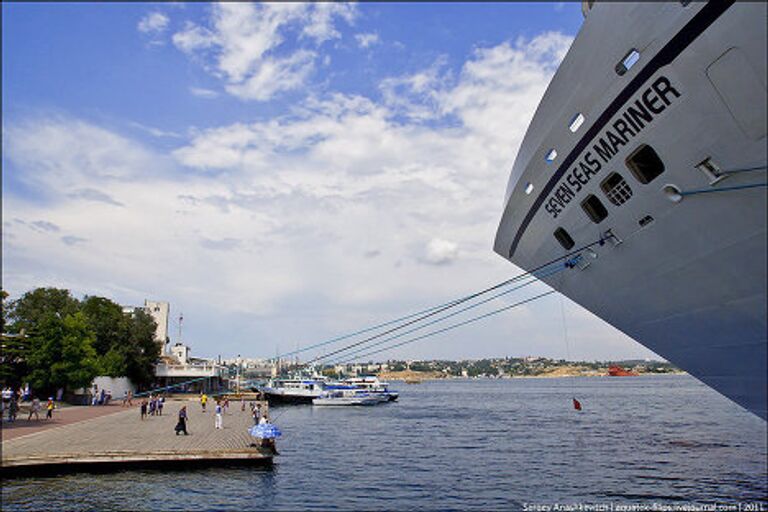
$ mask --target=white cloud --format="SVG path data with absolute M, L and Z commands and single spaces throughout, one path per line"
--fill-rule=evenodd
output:
M 439 106 L 440 94 L 450 84 L 452 79 L 450 75 L 445 69 L 447 62 L 445 57 L 440 57 L 428 68 L 407 75 L 396 77 L 390 77 L 382 80 L 379 87 L 386 105 L 399 113 L 416 120 L 431 119 L 442 115 Z
M 189 92 L 194 96 L 202 98 L 211 99 L 219 97 L 219 93 L 214 90 L 209 89 L 205 88 L 194 87 L 190 87 Z
M 74 191 L 68 195 L 69 198 L 80 199 L 104 203 L 122 207 L 123 203 L 118 202 L 109 195 L 99 190 L 91 188 L 82 188 Z
M 427 245 L 425 254 L 423 260 L 426 263 L 436 265 L 443 265 L 451 263 L 457 259 L 459 255 L 459 249 L 456 243 L 441 239 L 436 238 L 429 241 Z
M 367 48 L 378 43 L 379 43 L 379 35 L 376 33 L 360 33 L 355 35 L 355 38 L 360 48 Z
M 40 118 L 4 126 L 6 173 L 49 199 L 42 200 L 4 191 L 3 209 L 21 222 L 3 222 L 5 288 L 17 293 L 39 285 L 67 286 L 77 293 L 103 294 L 131 304 L 153 296 L 168 300 L 190 320 L 188 336 L 197 354 L 227 353 L 274 354 L 275 345 L 315 340 L 442 302 L 507 278 L 516 271 L 490 251 L 507 177 L 516 146 L 569 38 L 550 33 L 535 39 L 478 49 L 454 77 L 445 71 L 446 62 L 393 79 L 390 97 L 383 93 L 384 102 L 354 94 L 311 96 L 298 103 L 290 115 L 197 130 L 175 150 L 162 152 L 87 121 L 63 117 Z M 214 12 L 234 26 L 224 31 L 219 19 L 209 33 L 201 29 L 178 46 L 188 51 L 215 50 L 224 61 L 214 60 L 228 87 L 242 87 L 236 94 L 257 96 L 270 81 L 258 78 L 286 21 L 308 5 L 263 14 L 263 6 L 236 7 L 215 5 Z M 502 346 L 520 324 L 511 321 L 483 331 L 488 352 Z M 540 325 L 523 331 L 531 344 L 552 339 L 554 328 Z M 263 41 L 253 34 L 254 17 L 274 28 Z M 458 354 L 461 337 L 440 345 Z M 403 112 L 428 111 L 435 124 Z M 530 316 L 540 318 L 544 314 L 531 305 Z M 242 51 L 259 58 L 236 56 L 239 43 Z M 223 34 L 240 34 L 224 44 Z M 330 33 L 316 30 L 318 41 Z M 297 61 L 309 66 L 313 56 Z
M 162 137 L 179 138 L 180 136 L 178 133 L 170 131 L 160 129 L 155 127 L 149 126 L 136 122 L 130 122 L 130 126 L 137 128 L 156 137 Z
M 212 32 L 202 27 L 196 25 L 190 22 L 186 22 L 184 30 L 174 34 L 172 37 L 173 44 L 182 51 L 191 54 L 198 50 L 204 49 L 213 46 L 216 42 L 216 37 Z
M 261 101 L 267 101 L 279 92 L 298 88 L 304 83 L 308 75 L 312 72 L 315 54 L 307 51 L 298 51 L 287 58 L 281 59 L 264 58 L 258 68 L 246 80 L 239 83 L 227 85 L 225 89 L 231 94 L 242 99 L 249 99 Z
M 356 7 L 352 4 L 320 3 L 273 3 L 253 4 L 244 3 L 217 3 L 212 6 L 212 13 L 206 27 L 188 22 L 183 30 L 173 35 L 173 42 L 182 51 L 192 56 L 200 57 L 208 70 L 225 81 L 225 88 L 230 94 L 245 100 L 267 101 L 279 93 L 296 89 L 303 85 L 313 70 L 315 59 L 319 56 L 315 49 L 301 46 L 301 41 L 309 41 L 319 45 L 326 41 L 341 37 L 335 25 L 337 18 L 350 23 L 354 20 Z M 291 44 L 285 44 L 290 36 Z
M 4 134 L 7 154 L 13 165 L 8 172 L 15 173 L 15 178 L 35 188 L 40 192 L 54 196 L 60 196 L 76 189 L 91 187 L 83 184 L 100 182 L 111 183 L 137 180 L 148 174 L 161 172 L 166 168 L 168 159 L 158 158 L 142 146 L 129 139 L 108 130 L 80 120 L 63 117 L 29 119 L 25 122 L 8 126 Z
M 315 4 L 313 9 L 309 9 L 308 20 L 302 31 L 302 36 L 314 39 L 318 44 L 332 39 L 336 39 L 341 37 L 340 33 L 336 30 L 334 23 L 334 18 L 338 17 L 343 19 L 349 24 L 353 23 L 356 16 L 356 6 L 353 4 L 346 4 L 330 2 L 321 2 Z
M 164 32 L 168 25 L 170 20 L 166 15 L 160 12 L 155 11 L 149 13 L 138 22 L 137 29 L 141 32 L 147 34 L 158 34 Z

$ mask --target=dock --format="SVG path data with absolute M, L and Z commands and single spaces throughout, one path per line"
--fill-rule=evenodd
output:
M 167 401 L 162 416 L 149 416 L 141 421 L 139 407 L 135 405 L 113 413 L 68 424 L 56 425 L 46 429 L 8 439 L 3 436 L 2 449 L 2 477 L 64 473 L 76 471 L 92 471 L 96 472 L 135 468 L 159 467 L 185 469 L 190 467 L 259 465 L 272 464 L 274 450 L 251 445 L 256 441 L 247 431 L 254 423 L 248 405 L 242 412 L 240 401 L 232 401 L 223 416 L 223 429 L 214 429 L 214 403 L 208 402 L 207 412 L 203 412 L 198 401 Z M 189 419 L 187 425 L 189 436 L 174 434 L 178 412 L 183 405 L 187 406 Z M 16 421 L 26 422 L 25 418 Z

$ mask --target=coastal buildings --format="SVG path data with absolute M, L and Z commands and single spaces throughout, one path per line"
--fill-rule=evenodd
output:
M 170 350 L 170 354 L 162 355 L 155 368 L 158 387 L 165 387 L 177 385 L 181 391 L 195 392 L 217 390 L 221 388 L 228 374 L 227 367 L 218 363 L 214 359 L 196 358 L 190 356 L 191 348 L 181 343 L 175 343 Z
M 191 357 L 191 348 L 181 342 L 181 331 L 179 327 L 179 338 L 175 344 L 169 348 L 170 340 L 169 331 L 170 303 L 166 301 L 145 300 L 143 306 L 123 306 L 123 312 L 127 314 L 133 314 L 137 311 L 142 311 L 151 316 L 157 325 L 155 335 L 155 339 L 160 347 L 160 357 L 155 367 L 156 385 L 160 387 L 180 386 L 174 389 L 193 392 L 216 390 L 221 388 L 227 375 L 227 368 L 212 359 Z M 181 324 L 182 317 L 178 319 Z

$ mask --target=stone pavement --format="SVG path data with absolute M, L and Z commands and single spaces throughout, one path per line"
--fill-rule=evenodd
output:
M 4 414 L 2 426 L 2 441 L 8 440 L 49 429 L 126 410 L 116 403 L 105 406 L 67 406 L 55 409 L 51 420 L 45 420 L 45 403 L 44 401 L 38 419 L 27 420 L 29 408 L 27 403 L 20 411 L 16 421 L 8 423 Z
M 52 460 L 63 459 L 81 460 L 90 458 L 108 456 L 114 459 L 117 455 L 146 457 L 161 454 L 165 457 L 175 454 L 182 456 L 206 454 L 214 458 L 221 458 L 223 454 L 230 453 L 236 458 L 238 452 L 249 458 L 255 449 L 249 446 L 254 439 L 246 431 L 253 423 L 249 408 L 241 412 L 239 402 L 232 402 L 223 419 L 223 429 L 218 430 L 214 428 L 213 406 L 209 403 L 207 412 L 203 413 L 198 402 L 171 401 L 165 404 L 163 416 L 150 416 L 141 421 L 139 407 L 123 409 L 117 405 L 117 412 L 90 419 L 58 426 L 12 439 L 2 439 L 2 457 L 4 465 L 20 461 L 42 459 Z M 189 436 L 176 435 L 174 431 L 178 412 L 182 405 L 186 405 L 189 416 L 188 426 Z

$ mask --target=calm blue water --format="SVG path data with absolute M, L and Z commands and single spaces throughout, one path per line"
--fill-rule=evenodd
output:
M 315 408 L 308 406 L 273 409 L 273 416 L 284 433 L 278 446 L 281 453 L 272 469 L 216 469 L 181 472 L 148 471 L 4 481 L 2 490 L 3 510 L 445 510 L 518 510 L 525 504 L 756 503 L 768 511 L 766 422 L 744 411 L 688 376 L 661 377 L 444 381 L 399 386 L 400 402 L 368 408 Z M 570 401 L 573 394 L 583 402 L 584 410 L 577 414 Z

